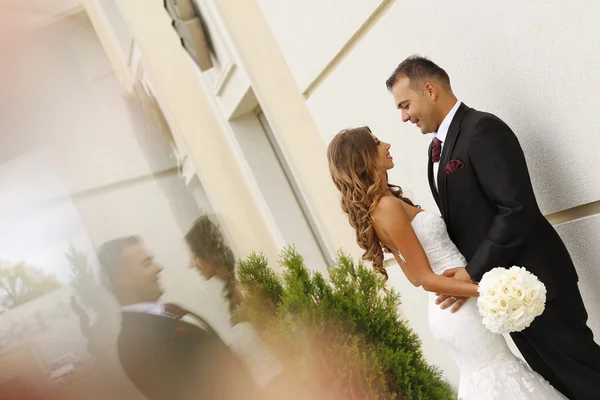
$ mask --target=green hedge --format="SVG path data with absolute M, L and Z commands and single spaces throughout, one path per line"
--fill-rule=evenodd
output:
M 280 263 L 284 273 L 280 275 L 270 268 L 264 256 L 255 253 L 239 263 L 238 272 L 241 286 L 246 296 L 238 317 L 250 320 L 280 357 L 293 360 L 294 374 L 305 381 L 305 387 L 319 393 L 326 392 L 337 398 L 429 400 L 457 399 L 449 385 L 443 381 L 439 370 L 425 361 L 418 336 L 398 316 L 399 297 L 395 292 L 384 292 L 384 280 L 361 262 L 357 263 L 343 253 L 339 254 L 334 266 L 329 269 L 329 282 L 319 273 L 310 273 L 306 267 L 303 258 L 291 247 L 281 253 Z

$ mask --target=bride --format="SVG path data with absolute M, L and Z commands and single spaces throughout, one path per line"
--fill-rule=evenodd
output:
M 442 276 L 444 270 L 466 265 L 466 260 L 449 238 L 443 219 L 435 214 L 424 211 L 404 196 L 400 187 L 387 183 L 387 171 L 395 167 L 389 151 L 390 145 L 378 140 L 367 127 L 344 130 L 337 134 L 328 147 L 328 159 L 331 176 L 342 197 L 342 208 L 356 232 L 357 242 L 364 251 L 363 259 L 373 262 L 373 268 L 387 278 L 387 274 L 383 265 L 383 248 L 387 248 L 394 256 L 406 277 L 412 284 L 429 292 L 429 325 L 435 337 L 448 347 L 460 370 L 459 397 L 464 400 L 543 400 L 565 399 L 565 397 L 547 383 L 544 379 L 511 353 L 503 337 L 486 330 L 478 311 L 475 299 L 470 299 L 457 313 L 449 313 L 442 310 L 435 303 L 436 293 L 472 298 L 478 296 L 477 285 Z

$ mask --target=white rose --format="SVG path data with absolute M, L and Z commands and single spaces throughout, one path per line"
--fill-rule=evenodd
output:
M 542 314 L 545 309 L 545 304 L 541 303 L 537 303 L 539 304 L 535 304 L 531 309 L 530 313 L 534 316 L 536 317 Z
M 508 272 L 508 282 L 512 285 L 521 285 L 526 281 L 527 277 L 518 267 L 512 267 Z
M 496 288 L 492 287 L 485 289 L 483 293 L 484 296 L 490 298 L 496 298 L 499 296 L 499 292 Z
M 535 285 L 530 287 L 526 288 L 525 293 L 525 298 L 524 300 L 528 303 L 534 303 L 538 301 L 540 297 L 540 287 L 539 285 Z
M 495 317 L 484 317 L 483 319 L 483 323 L 486 327 L 489 330 L 495 333 L 502 333 L 502 331 L 503 321 L 499 320 Z
M 499 288 L 500 296 L 503 297 L 510 297 L 512 293 L 512 289 L 511 285 L 507 282 L 503 282 Z
M 513 332 L 519 332 L 525 329 L 530 325 L 533 320 L 530 316 L 529 316 L 525 314 L 518 319 L 514 321 L 513 320 L 513 325 L 508 333 Z
M 527 309 L 521 301 L 513 299 L 513 300 L 509 301 L 508 310 L 508 314 L 513 320 L 517 320 L 524 316 L 526 314 L 527 310 Z
M 481 316 L 496 316 L 503 313 L 502 307 L 498 303 L 498 299 L 489 297 L 483 296 L 478 299 L 478 306 Z
M 524 301 L 526 295 L 526 291 L 524 287 L 522 285 L 518 284 L 512 287 L 512 294 L 514 298 L 520 301 Z
M 499 312 L 502 311 L 502 312 L 506 312 L 508 309 L 508 307 L 510 299 L 508 296 L 504 296 L 502 295 L 498 297 L 496 305 Z
M 486 316 L 488 313 L 489 308 L 490 310 L 489 303 L 490 303 L 488 299 L 480 297 L 477 302 L 478 307 L 479 311 L 482 316 Z

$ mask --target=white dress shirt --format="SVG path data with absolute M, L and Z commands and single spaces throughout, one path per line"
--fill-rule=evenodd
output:
M 456 103 L 448 113 L 442 122 L 438 130 L 433 136 L 441 141 L 441 149 L 442 151 L 447 136 L 450 125 L 461 103 L 462 102 L 458 101 Z M 435 162 L 437 163 L 433 163 L 433 179 L 436 189 L 438 188 L 438 184 L 437 180 L 439 168 L 439 162 Z M 441 157 L 441 150 L 440 155 Z
M 166 316 L 164 310 L 164 305 L 160 303 L 147 302 L 145 303 L 139 303 L 125 306 L 121 307 L 121 311 L 126 312 L 137 312 L 156 315 L 162 316 Z
M 147 302 L 145 303 L 138 303 L 121 307 L 121 312 L 136 312 L 161 316 L 169 318 L 178 319 L 190 324 L 195 325 L 203 329 L 207 329 L 207 327 L 203 325 L 202 321 L 200 321 L 193 317 L 186 315 L 181 318 L 177 318 L 165 312 L 164 304 L 151 302 Z

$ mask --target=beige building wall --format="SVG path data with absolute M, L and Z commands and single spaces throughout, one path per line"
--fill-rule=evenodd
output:
M 267 255 L 275 257 L 278 250 L 271 232 L 239 164 L 239 160 L 227 137 L 199 80 L 195 66 L 183 50 L 171 26 L 171 22 L 162 6 L 163 1 L 151 0 L 117 2 L 131 32 L 144 57 L 151 75 L 155 78 L 156 86 L 167 105 L 177 130 L 184 139 L 199 178 L 206 191 L 214 211 L 219 214 L 240 256 L 244 256 L 257 249 L 262 249 Z M 98 2 L 90 1 L 85 4 L 93 16 Z M 101 35 L 101 39 L 110 54 L 111 38 Z
M 260 8 L 257 1 L 246 1 L 242 2 L 225 0 L 215 3 L 236 47 L 240 58 L 264 111 L 272 126 L 278 141 L 306 200 L 320 232 L 323 236 L 331 254 L 342 248 L 356 256 L 360 254 L 356 246 L 353 233 L 348 229 L 346 220 L 340 211 L 339 200 L 335 189 L 330 180 L 326 158 L 326 145 L 320 136 L 314 120 L 310 112 L 289 68 Z
M 180 45 L 160 0 L 121 0 L 117 2 L 160 93 L 210 201 L 222 218 L 241 256 L 262 248 L 272 259 L 284 242 L 235 137 L 236 118 L 259 106 L 266 117 L 329 256 L 341 247 L 355 256 L 360 255 L 351 230 L 340 209 L 337 195 L 327 172 L 325 149 L 330 138 L 342 128 L 368 124 L 382 138 L 390 142 L 397 166 L 390 176 L 422 207 L 438 212 L 426 182 L 426 150 L 430 139 L 402 122 L 383 83 L 397 64 L 409 54 L 420 53 L 431 57 L 449 72 L 458 97 L 472 107 L 498 114 L 517 132 L 526 153 L 539 203 L 569 247 L 581 277 L 581 286 L 595 334 L 600 335 L 600 314 L 593 306 L 598 298 L 595 289 L 600 283 L 596 259 L 600 232 L 597 203 L 600 199 L 600 179 L 593 169 L 596 153 L 594 143 L 599 121 L 594 117 L 600 101 L 588 95 L 589 87 L 597 87 L 600 59 L 588 50 L 600 33 L 593 17 L 600 11 L 594 2 L 566 12 L 563 7 L 540 1 L 519 4 L 468 2 L 459 7 L 431 0 L 409 4 L 390 0 L 346 1 L 239 0 L 195 0 L 216 37 L 220 63 L 213 70 L 201 74 Z M 434 339 L 426 323 L 426 293 L 410 285 L 395 265 L 390 264 L 390 283 L 403 295 L 403 313 L 421 338 L 429 362 L 439 365 L 452 385 L 458 382 L 458 373 L 446 350 Z M 86 7 L 109 55 L 116 42 L 102 30 L 103 22 L 95 17 L 99 0 L 86 0 Z M 118 57 L 109 57 L 118 64 Z
M 32 192 L 26 202 L 31 202 L 38 208 L 50 210 L 57 204 L 73 204 L 92 246 L 98 246 L 105 241 L 116 237 L 137 234 L 147 241 L 148 246 L 165 265 L 184 269 L 189 259 L 183 241 L 184 227 L 179 224 L 171 202 L 177 194 L 164 189 L 178 179 L 176 160 L 168 157 L 170 150 L 168 145 L 161 146 L 163 154 L 150 155 L 139 138 L 151 136 L 134 101 L 126 96 L 83 8 L 79 13 L 67 17 L 39 31 L 30 51 L 36 64 L 45 66 L 37 71 L 35 77 L 40 83 L 31 116 L 39 122 L 36 128 L 44 131 L 37 145 L 46 157 L 38 158 L 32 156 L 28 162 L 30 169 L 55 174 L 62 186 L 62 194 L 49 198 L 36 198 Z M 192 210 L 188 215 L 189 224 L 199 215 Z M 23 183 L 36 186 L 31 180 Z M 68 250 L 68 243 L 64 243 L 64 251 Z
M 588 49 L 600 32 L 594 16 L 600 11 L 598 4 L 587 3 L 566 12 L 562 5 L 536 1 L 525 3 L 495 3 L 467 2 L 460 5 L 430 1 L 409 3 L 390 0 L 373 2 L 371 9 L 365 7 L 320 7 L 315 0 L 299 3 L 289 0 L 259 0 L 260 4 L 324 141 L 328 142 L 341 128 L 368 124 L 378 136 L 391 143 L 397 166 L 390 176 L 394 183 L 400 184 L 413 199 L 427 209 L 437 211 L 426 180 L 426 149 L 432 137 L 422 135 L 411 126 L 404 124 L 383 84 L 397 64 L 408 55 L 415 53 L 429 56 L 448 71 L 458 98 L 472 107 L 494 113 L 504 119 L 518 135 L 525 152 L 540 206 L 557 228 L 570 250 L 580 275 L 580 285 L 590 316 L 590 325 L 596 334 L 600 336 L 600 314 L 595 307 L 600 276 L 597 261 L 600 189 L 600 177 L 592 167 L 596 156 L 595 135 L 600 123 L 595 117 L 600 101 L 586 95 L 591 84 L 597 86 L 600 58 Z M 422 339 L 426 355 L 443 368 L 451 381 L 457 380 L 456 372 L 444 349 L 437 344 L 428 331 L 426 316 L 426 294 L 409 284 L 397 268 L 391 267 L 390 279 L 403 296 L 405 314 Z M 339 19 L 349 22 L 336 30 Z M 340 40 L 339 33 L 344 32 L 346 40 Z M 355 21 L 360 12 L 362 24 Z

